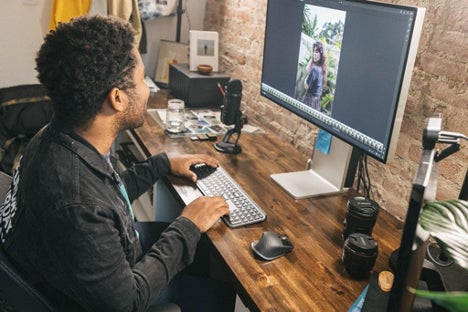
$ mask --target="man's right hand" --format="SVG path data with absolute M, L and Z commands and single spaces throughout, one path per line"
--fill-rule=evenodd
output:
M 197 226 L 201 233 L 205 232 L 210 228 L 218 221 L 220 217 L 224 215 L 229 214 L 229 207 L 225 199 L 221 196 L 207 197 L 209 196 L 203 196 L 196 199 L 186 206 L 182 212 L 181 216 L 184 216 L 190 220 Z

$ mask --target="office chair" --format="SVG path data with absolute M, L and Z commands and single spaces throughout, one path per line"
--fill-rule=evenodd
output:
M 26 282 L 8 260 L 3 251 L 3 249 L 0 245 L 0 311 L 35 311 L 42 312 L 55 311 L 44 297 L 36 290 Z M 2 204 L 11 181 L 11 177 L 3 172 L 0 171 L 0 202 Z
M 4 253 L 1 242 L 0 245 L 0 311 L 43 312 L 56 311 L 45 297 L 30 285 L 17 271 L 11 264 Z M 11 177 L 0 170 L 0 206 L 3 202 L 11 181 Z M 147 312 L 181 312 L 180 308 L 176 304 L 168 303 L 169 304 L 154 305 L 148 308 Z

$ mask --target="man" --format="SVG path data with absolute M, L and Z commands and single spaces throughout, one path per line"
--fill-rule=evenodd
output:
M 109 156 L 112 144 L 120 131 L 142 126 L 150 89 L 144 83 L 144 67 L 140 54 L 134 46 L 134 34 L 129 24 L 114 17 L 85 16 L 60 25 L 46 37 L 36 59 L 39 80 L 45 87 L 54 107 L 55 115 L 50 124 L 40 131 L 30 143 L 14 173 L 10 194 L 1 208 L 0 233 L 5 252 L 22 274 L 54 303 L 59 311 L 144 311 L 176 275 L 193 261 L 197 244 L 203 232 L 207 231 L 223 215 L 229 213 L 228 204 L 220 197 L 201 197 L 188 204 L 179 217 L 167 227 L 156 242 L 145 247 L 139 240 L 155 234 L 136 230 L 130 202 L 149 189 L 160 177 L 170 174 L 186 177 L 195 182 L 197 177 L 190 169 L 192 164 L 201 163 L 214 167 L 219 163 L 207 155 L 188 155 L 169 157 L 164 153 L 154 156 L 119 175 L 114 169 Z

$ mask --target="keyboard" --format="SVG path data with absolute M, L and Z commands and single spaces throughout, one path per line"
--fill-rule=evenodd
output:
M 229 227 L 234 228 L 256 223 L 264 221 L 266 218 L 266 214 L 246 193 L 222 167 L 213 168 L 203 164 L 192 166 L 191 169 L 196 173 L 198 178 L 196 183 L 199 190 L 206 196 L 223 196 L 229 205 L 230 213 L 222 217 L 223 220 Z

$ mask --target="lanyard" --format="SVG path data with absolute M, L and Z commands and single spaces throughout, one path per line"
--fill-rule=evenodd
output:
M 133 209 L 130 201 L 124 184 L 118 173 L 115 170 L 110 160 L 110 154 L 101 155 L 104 157 L 105 161 L 106 160 L 113 170 L 113 175 L 114 179 L 118 186 L 121 193 L 125 199 L 127 203 L 128 208 L 133 221 L 135 221 L 135 219 Z
M 114 170 L 113 174 L 114 178 L 118 185 L 121 193 L 125 199 L 127 203 L 127 204 L 132 220 L 135 221 L 135 218 L 132 206 L 129 199 L 125 186 L 118 173 Z M 135 234 L 138 238 L 139 237 L 139 233 L 135 228 Z
M 119 187 L 119 189 L 125 199 L 133 221 L 134 220 L 135 220 L 133 209 L 128 196 L 125 186 L 123 182 L 117 172 L 114 169 L 114 173 L 113 173 L 115 181 L 116 181 Z

